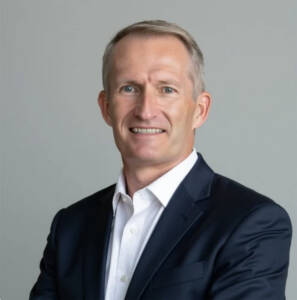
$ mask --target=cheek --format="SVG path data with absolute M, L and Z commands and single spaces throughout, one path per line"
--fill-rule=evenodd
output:
M 123 103 L 115 103 L 111 108 L 111 116 L 112 122 L 114 126 L 121 126 L 122 123 L 129 118 L 129 115 L 131 115 L 131 108 L 127 105 L 123 105 Z
M 171 117 L 171 118 L 173 125 L 176 123 L 180 125 L 178 126 L 183 128 L 185 127 L 189 124 L 193 124 L 192 123 L 194 112 L 194 108 L 192 105 L 188 105 L 185 107 L 184 105 L 180 105 L 175 107 L 170 110 L 169 114 Z

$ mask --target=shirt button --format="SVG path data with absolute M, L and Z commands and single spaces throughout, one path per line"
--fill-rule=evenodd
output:
M 122 275 L 120 279 L 121 282 L 126 283 L 127 281 L 127 276 L 126 275 Z
M 132 226 L 129 230 L 130 234 L 134 235 L 136 233 L 136 229 L 133 227 Z

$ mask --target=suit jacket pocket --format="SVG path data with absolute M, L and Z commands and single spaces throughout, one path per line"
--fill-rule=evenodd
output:
M 159 274 L 157 273 L 152 283 L 152 288 L 157 288 L 164 287 L 172 285 L 175 285 L 198 279 L 202 277 L 203 277 L 204 265 L 204 261 L 200 261 L 192 264 L 183 265 L 175 268 L 171 268 L 164 270 L 160 273 Z

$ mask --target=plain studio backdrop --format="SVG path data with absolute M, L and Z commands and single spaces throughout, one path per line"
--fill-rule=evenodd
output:
M 131 23 L 145 19 L 164 19 L 179 24 L 192 33 L 205 55 L 207 88 L 214 98 L 208 121 L 197 133 L 196 147 L 204 156 L 214 170 L 238 181 L 272 198 L 288 211 L 295 229 L 297 224 L 296 189 L 296 94 L 296 61 L 297 49 L 296 45 L 297 15 L 296 1 L 239 1 L 180 1 L 171 0 L 161 1 L 37 0 L 0 0 L 1 64 L 1 130 L 0 227 L 0 299 L 5 300 L 28 299 L 29 292 L 38 275 L 38 266 L 54 214 L 60 209 L 116 181 L 121 168 L 120 156 L 114 144 L 111 129 L 105 125 L 100 115 L 96 100 L 101 84 L 101 60 L 105 45 L 117 30 Z M 291 262 L 287 286 L 287 300 L 296 299 L 297 289 L 296 239 L 292 239 Z

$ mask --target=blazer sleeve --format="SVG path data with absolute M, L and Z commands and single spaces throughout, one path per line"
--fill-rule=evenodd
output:
M 289 251 L 291 240 L 292 230 L 290 220 L 284 209 L 274 203 L 269 203 L 261 206 L 250 212 L 238 225 L 225 244 L 217 258 L 216 267 L 214 273 L 214 279 L 212 282 L 207 299 L 212 300 L 285 300 L 285 286 L 287 275 L 289 260 Z
M 62 214 L 63 210 L 60 210 L 55 216 L 51 225 L 50 232 L 47 239 L 47 244 L 44 251 L 42 259 L 40 263 L 40 274 L 36 282 L 31 291 L 30 295 L 29 300 L 58 300 L 59 298 L 57 293 L 56 278 L 56 235 L 57 229 L 59 222 L 59 220 Z

